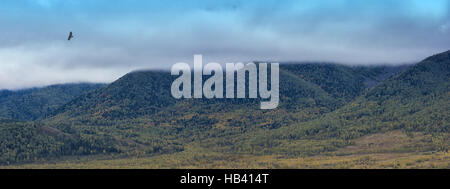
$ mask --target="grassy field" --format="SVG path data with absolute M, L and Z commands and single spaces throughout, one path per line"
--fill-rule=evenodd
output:
M 199 147 L 199 144 L 190 144 L 184 151 L 171 154 L 158 155 L 150 157 L 134 157 L 92 156 L 62 160 L 51 162 L 43 162 L 5 166 L 0 168 L 28 168 L 39 169 L 43 168 L 56 169 L 62 169 L 66 168 L 75 169 L 90 169 L 94 168 L 107 169 L 113 168 L 114 169 L 131 168 L 135 169 L 198 168 L 230 168 L 234 169 L 251 168 L 260 168 L 264 169 L 269 168 L 300 168 L 304 169 L 315 168 L 381 168 L 385 169 L 398 168 L 450 168 L 450 153 L 444 152 L 420 151 L 427 149 L 427 141 L 432 139 L 430 135 L 419 133 L 407 133 L 400 131 L 390 131 L 392 132 L 374 134 L 356 139 L 353 145 L 345 147 L 333 152 L 313 156 L 301 157 L 289 157 L 277 155 L 260 155 L 260 156 L 245 154 L 229 154 L 217 152 L 211 152 Z
M 82 160 L 71 160 L 48 163 L 39 163 L 9 166 L 2 167 L 0 168 L 17 169 L 25 168 L 29 169 L 106 169 L 165 169 L 180 168 L 184 169 L 205 168 L 214 168 L 223 169 L 227 168 L 236 169 L 254 168 L 261 169 L 276 169 L 281 168 L 294 169 L 299 168 L 303 169 L 318 168 L 346 169 L 357 168 L 381 168 L 385 169 L 398 168 L 441 168 L 446 169 L 450 168 L 450 154 L 442 152 L 431 153 L 401 153 L 353 155 L 339 156 L 319 156 L 291 158 L 287 158 L 275 156 L 256 156 L 238 155 L 216 154 L 207 154 L 187 155 L 183 153 L 150 157 L 103 160 L 92 160 L 88 161 Z

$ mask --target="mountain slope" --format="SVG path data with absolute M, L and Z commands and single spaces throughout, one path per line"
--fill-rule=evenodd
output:
M 427 143 L 432 147 L 422 148 L 415 148 L 415 150 L 448 150 L 450 143 L 450 116 L 450 83 L 449 79 L 450 73 L 450 60 L 449 51 L 428 58 L 418 64 L 407 69 L 401 73 L 389 78 L 348 104 L 318 119 L 307 122 L 294 124 L 289 127 L 284 127 L 272 132 L 268 137 L 277 145 L 272 147 L 273 151 L 285 153 L 296 153 L 292 145 L 299 145 L 298 141 L 331 141 L 333 142 L 319 144 L 320 148 L 316 151 L 330 151 L 346 145 L 352 144 L 352 140 L 366 135 L 396 130 L 402 130 L 409 133 L 416 132 L 431 134 L 433 139 Z M 264 140 L 255 140 L 250 146 L 258 146 L 265 142 Z
M 381 88 L 386 84 L 380 80 L 387 78 L 395 83 L 398 76 L 393 72 L 388 72 L 386 67 L 352 67 L 329 64 L 293 64 L 280 66 L 280 106 L 273 110 L 259 110 L 260 99 L 185 99 L 175 100 L 170 93 L 170 85 L 175 78 L 169 72 L 157 71 L 143 71 L 133 72 L 106 86 L 85 93 L 57 109 L 47 119 L 36 122 L 32 133 L 37 133 L 38 141 L 42 140 L 46 141 L 56 133 L 60 136 L 71 136 L 70 147 L 53 146 L 70 150 L 58 154 L 47 155 L 50 158 L 65 155 L 86 155 L 97 154 L 129 157 L 176 153 L 188 149 L 218 153 L 233 154 L 279 154 L 291 156 L 312 155 L 333 151 L 341 147 L 351 144 L 353 139 L 366 134 L 374 133 L 381 130 L 368 130 L 356 118 L 353 125 L 342 120 L 338 112 L 348 110 L 350 102 L 355 103 L 365 99 L 365 96 Z M 8 136 L 1 136 L 0 141 L 5 144 L 2 150 L 21 158 L 7 157 L 8 161 L 15 162 L 28 161 L 38 157 L 45 157 L 46 151 L 36 151 L 22 155 L 27 150 L 15 151 L 10 146 L 21 146 L 20 141 L 13 140 Z M 29 134 L 28 127 L 17 127 L 5 126 L 7 130 L 13 128 L 19 129 L 16 133 L 16 139 Z M 41 148 L 39 144 L 48 145 L 44 142 L 39 142 L 30 149 Z M 374 84 L 367 86 L 368 79 L 375 80 Z M 376 119 L 373 123 L 380 123 Z M 81 153 L 68 153 L 74 151 Z M 0 124 L 0 127 L 8 124 Z M 39 132 L 42 130 L 51 132 Z M 7 143 L 11 141 L 15 144 Z
M 104 84 L 92 84 L 83 83 L 79 84 L 73 84 L 53 85 L 48 87 L 27 89 L 15 91 L 4 90 L 0 91 L 0 118 L 6 119 L 27 120 L 33 120 L 45 117 L 53 111 L 87 91 L 101 87 Z
M 450 76 L 450 59 L 449 55 L 450 51 L 428 58 L 411 68 L 406 70 L 401 74 L 387 80 L 367 93 L 364 97 L 359 99 L 338 112 L 344 114 L 347 120 L 362 120 L 385 123 L 394 123 L 393 127 L 405 128 L 430 132 L 449 132 L 450 90 L 450 84 L 449 80 Z M 359 107 L 358 111 L 354 110 Z
M 218 106 L 222 109 L 229 110 L 235 108 L 232 104 L 246 104 L 250 107 L 257 109 L 260 99 L 194 99 L 196 100 L 187 99 L 175 100 L 170 93 L 170 87 L 171 83 L 176 77 L 170 75 L 170 73 L 162 71 L 140 71 L 127 74 L 115 82 L 102 89 L 93 91 L 78 98 L 67 104 L 56 112 L 55 115 L 60 114 L 70 115 L 72 117 L 76 116 L 93 117 L 103 119 L 120 119 L 135 118 L 141 116 L 152 115 L 169 107 L 190 104 L 192 107 L 201 106 L 215 108 L 210 106 Z M 367 89 L 364 80 L 372 76 L 382 74 L 383 68 L 370 68 L 349 67 L 330 64 L 292 64 L 288 65 L 281 65 L 280 72 L 280 109 L 300 109 L 310 107 L 324 107 L 330 110 L 341 106 L 347 101 L 353 99 L 361 94 Z
M 151 114 L 163 107 L 173 104 L 175 100 L 170 93 L 171 76 L 165 72 L 155 71 L 139 71 L 127 74 L 121 78 L 107 86 L 82 95 L 57 110 L 54 114 L 57 114 L 65 112 L 70 112 L 70 116 L 73 117 L 84 115 L 88 115 L 94 118 L 104 119 L 122 118 L 124 117 L 133 118 L 140 115 Z
M 194 141 L 203 141 L 202 146 L 228 151 L 235 147 L 237 136 L 247 133 L 254 133 L 258 131 L 266 131 L 288 126 L 297 123 L 315 119 L 344 105 L 348 101 L 363 93 L 367 90 L 364 82 L 367 78 L 376 76 L 384 73 L 384 68 L 378 67 L 369 68 L 340 66 L 332 64 L 292 64 L 280 66 L 280 106 L 274 110 L 259 110 L 260 99 L 185 99 L 175 100 L 170 93 L 170 84 L 176 78 L 167 72 L 159 71 L 142 71 L 129 73 L 106 87 L 92 91 L 77 98 L 59 109 L 54 116 L 44 121 L 47 124 L 53 125 L 65 132 L 83 133 L 88 131 L 91 135 L 101 134 L 114 137 L 119 140 L 130 140 L 144 146 L 156 137 L 165 140 L 174 140 L 181 143 L 188 143 Z

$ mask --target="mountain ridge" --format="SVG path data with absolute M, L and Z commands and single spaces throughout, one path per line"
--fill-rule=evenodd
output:
M 153 71 L 141 71 L 129 73 L 109 85 L 89 91 L 66 103 L 44 119 L 32 122 L 22 122 L 0 121 L 0 151 L 3 162 L 30 162 L 53 157 L 99 155 L 112 158 L 117 157 L 151 157 L 161 155 L 165 157 L 190 157 L 187 161 L 213 161 L 217 158 L 239 155 L 258 157 L 269 155 L 285 158 L 324 155 L 333 156 L 341 154 L 344 148 L 354 145 L 359 139 L 376 134 L 388 137 L 397 136 L 404 132 L 414 141 L 420 141 L 417 145 L 409 144 L 398 149 L 384 152 L 395 153 L 395 152 L 422 153 L 433 151 L 447 151 L 449 144 L 449 71 L 450 59 L 447 52 L 430 57 L 419 63 L 409 67 L 353 67 L 338 65 L 293 64 L 280 66 L 280 106 L 274 110 L 260 110 L 257 105 L 258 99 L 188 99 L 174 100 L 170 94 L 170 85 L 174 78 L 169 72 Z M 32 141 L 33 149 L 23 145 L 23 141 Z M 14 136 L 4 134 L 14 132 Z

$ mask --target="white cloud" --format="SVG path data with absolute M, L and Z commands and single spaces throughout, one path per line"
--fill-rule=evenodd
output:
M 184 6 L 174 3 L 153 3 L 145 1 L 111 1 L 107 0 L 85 1 L 74 1 L 67 5 L 68 0 L 33 0 L 33 5 L 38 5 L 17 14 L 12 10 L 22 10 L 20 6 L 3 13 L 5 17 L 0 17 L 0 25 L 8 26 L 0 29 L 0 78 L 0 88 L 17 88 L 65 82 L 88 81 L 109 82 L 132 70 L 144 68 L 168 68 L 175 63 L 182 62 L 191 63 L 193 54 L 203 54 L 205 62 L 214 61 L 220 63 L 257 60 L 284 61 L 327 61 L 354 64 L 398 63 L 415 62 L 435 53 L 448 50 L 450 42 L 448 16 L 441 3 L 432 4 L 424 8 L 419 4 L 400 3 L 400 1 L 388 1 L 367 3 L 362 1 L 335 0 L 323 1 L 269 1 L 262 3 L 254 1 L 219 1 L 222 3 L 198 1 L 180 1 Z M 69 31 L 74 31 L 75 38 L 68 43 L 67 36 Z M 436 9 L 439 14 L 428 15 Z M 50 8 L 44 10 L 40 7 Z
M 17 89 L 38 86 L 42 86 L 54 84 L 76 82 L 111 82 L 117 79 L 121 76 L 133 70 L 143 68 L 135 65 L 114 65 L 110 66 L 105 62 L 103 66 L 97 65 L 93 62 L 87 63 L 83 63 L 83 61 L 116 61 L 120 61 L 124 56 L 120 50 L 114 49 L 104 49 L 92 47 L 70 47 L 70 44 L 57 43 L 48 45 L 33 45 L 4 48 L 0 48 L 0 89 Z

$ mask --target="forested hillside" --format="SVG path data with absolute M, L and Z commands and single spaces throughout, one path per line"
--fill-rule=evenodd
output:
M 340 147 L 344 145 L 351 144 L 353 139 L 375 133 L 381 133 L 396 130 L 401 130 L 408 133 L 419 132 L 431 134 L 433 138 L 428 145 L 418 147 L 413 149 L 425 151 L 433 150 L 448 151 L 450 143 L 449 126 L 450 94 L 449 88 L 450 64 L 449 51 L 429 58 L 397 75 L 386 80 L 345 106 L 318 119 L 306 122 L 296 123 L 291 126 L 282 128 L 267 135 L 275 145 L 272 149 L 277 149 L 287 153 L 295 153 L 295 147 L 291 145 L 303 140 L 313 141 L 317 140 L 321 142 L 333 139 L 331 143 L 325 143 L 317 151 L 326 151 Z M 255 139 L 252 146 L 264 146 L 265 140 L 259 141 Z
M 280 68 L 280 106 L 273 110 L 259 110 L 260 99 L 187 99 L 174 100 L 170 93 L 170 85 L 175 78 L 167 72 L 159 71 L 140 71 L 129 73 L 109 85 L 84 93 L 56 109 L 45 119 L 33 122 L 17 122 L 5 121 L 0 124 L 1 132 L 0 140 L 2 164 L 39 161 L 43 159 L 54 160 L 63 157 L 86 157 L 86 155 L 96 155 L 107 159 L 140 157 L 154 160 L 163 156 L 176 162 L 215 162 L 219 161 L 223 163 L 243 156 L 263 162 L 268 162 L 263 159 L 269 157 L 290 158 L 306 158 L 314 156 L 358 155 L 376 153 L 406 153 L 447 152 L 449 144 L 449 68 L 450 62 L 449 51 L 430 57 L 415 65 L 394 67 L 382 66 L 348 66 L 333 64 L 282 64 Z M 389 145 L 376 140 L 373 136 L 386 142 L 390 141 Z M 260 167 L 272 167 L 268 163 Z M 179 163 L 174 167 L 183 167 Z
M 27 120 L 33 120 L 47 116 L 61 106 L 69 102 L 80 95 L 90 90 L 99 88 L 105 84 L 94 84 L 82 83 L 80 84 L 72 84 L 54 85 L 46 87 L 19 90 L 15 91 L 5 90 L 0 90 L 0 118 L 6 119 Z

